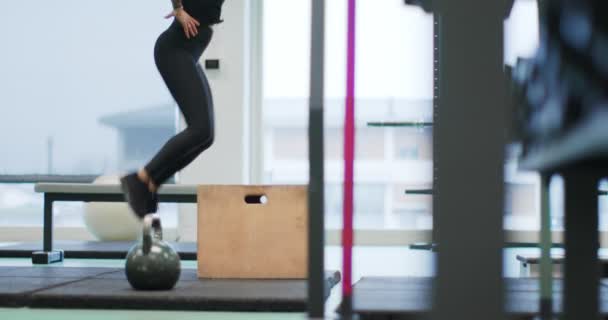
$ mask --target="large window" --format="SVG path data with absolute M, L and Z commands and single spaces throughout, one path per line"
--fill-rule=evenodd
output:
M 176 108 L 154 65 L 153 49 L 156 38 L 170 22 L 161 18 L 169 11 L 170 3 L 142 0 L 121 1 L 113 0 L 87 2 L 86 6 L 75 0 L 48 1 L 15 1 L 4 4 L 0 21 L 0 34 L 3 44 L 0 54 L 0 135 L 0 175 L 113 175 L 139 167 L 175 132 Z M 432 225 L 432 197 L 405 194 L 405 190 L 432 188 L 432 128 L 383 128 L 368 126 L 372 121 L 433 121 L 433 18 L 418 8 L 404 5 L 402 0 L 358 0 L 357 28 L 357 120 L 355 226 L 360 229 L 430 229 Z M 307 130 L 309 82 L 310 26 L 310 0 L 263 0 L 263 73 L 262 137 L 264 183 L 306 183 L 308 178 Z M 325 136 L 327 195 L 327 227 L 341 227 L 343 122 L 346 64 L 346 0 L 327 0 Z M 537 230 L 539 222 L 539 187 L 536 174 L 519 172 L 515 156 L 507 158 L 505 174 L 506 185 L 505 228 Z M 505 23 L 505 63 L 513 65 L 518 57 L 532 57 L 538 45 L 538 9 L 535 1 L 517 0 L 510 17 Z M 39 225 L 42 221 L 42 198 L 33 193 L 33 184 L 0 184 L 0 226 Z M 58 204 L 55 220 L 59 226 L 82 226 L 82 204 Z M 558 180 L 553 188 L 557 203 L 555 228 L 564 225 L 559 210 L 561 188 Z M 174 206 L 162 206 L 168 214 L 165 225 L 176 224 Z M 23 15 L 14 12 L 27 13 L 30 23 L 23 23 Z M 601 203 L 602 212 L 607 212 L 604 198 Z M 608 221 L 603 213 L 600 222 Z
M 534 230 L 539 228 L 540 218 L 540 200 L 539 177 L 534 173 L 520 172 L 517 168 L 518 150 L 517 146 L 513 146 L 508 151 L 507 164 L 505 168 L 505 228 L 513 230 Z M 534 55 L 538 46 L 539 34 L 538 7 L 536 1 L 517 0 L 514 4 L 510 17 L 505 21 L 505 38 L 504 42 L 505 48 L 505 64 L 513 66 L 519 57 L 528 58 Z
M 170 21 L 163 19 L 171 3 L 145 0 L 118 1 L 114 0 L 81 2 L 73 0 L 55 0 L 51 1 L 15 1 L 3 3 L 0 24 L 0 37 L 2 44 L 0 55 L 0 136 L 0 151 L 0 175 L 115 175 L 142 165 L 175 131 L 175 106 L 154 65 L 153 50 L 156 38 L 167 26 Z M 6 185 L 0 185 L 0 225 L 29 225 L 42 223 L 41 197 L 34 194 L 32 185 Z M 61 226 L 81 226 L 81 204 L 60 204 L 57 209 L 57 223 Z
M 432 182 L 432 130 L 415 128 L 386 128 L 370 127 L 368 123 L 374 121 L 431 121 L 433 88 L 433 18 L 417 8 L 404 5 L 402 0 L 362 0 L 357 2 L 357 134 L 355 178 L 355 226 L 360 229 L 427 229 L 431 227 L 431 198 L 427 196 L 405 196 L 406 188 L 429 188 Z M 263 124 L 265 153 L 264 169 L 265 183 L 306 183 L 308 178 L 307 134 L 310 38 L 310 0 L 264 0 L 263 40 L 264 64 Z M 325 138 L 326 166 L 326 216 L 328 229 L 341 227 L 342 197 L 342 181 L 343 127 L 346 63 L 345 64 L 347 0 L 333 0 L 327 1 Z

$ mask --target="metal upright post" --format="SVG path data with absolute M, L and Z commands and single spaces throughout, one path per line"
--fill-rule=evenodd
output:
M 36 251 L 32 253 L 32 264 L 49 264 L 63 261 L 64 257 L 64 254 L 62 250 L 53 250 L 53 204 L 55 200 L 58 200 L 56 195 L 46 193 L 44 196 L 44 207 L 43 242 L 43 251 Z
M 438 16 L 436 13 L 433 17 L 433 94 L 433 124 L 436 125 L 440 122 L 438 108 L 439 110 L 440 100 L 440 69 L 441 71 L 439 52 L 439 47 L 440 43 L 439 39 L 439 21 Z M 434 200 L 438 198 L 437 190 L 434 188 L 433 201 L 433 219 L 432 242 L 434 244 L 438 244 L 439 240 L 439 229 L 437 216 L 439 211 L 435 208 L 438 206 L 438 202 Z M 437 162 L 439 158 L 438 154 L 440 150 L 438 143 L 439 139 L 433 139 L 433 187 L 435 186 L 438 175 L 439 175 Z
M 312 0 L 311 57 L 309 129 L 309 197 L 308 201 L 309 215 L 309 229 L 308 240 L 309 246 L 308 287 L 308 315 L 312 318 L 320 318 L 324 316 L 324 193 L 324 118 L 323 114 L 324 96 L 324 63 L 325 19 L 325 0 Z
M 453 319 L 483 320 L 504 318 L 502 274 L 504 165 L 505 127 L 503 35 L 503 23 L 506 5 L 501 1 L 471 0 L 454 1 L 446 0 L 434 4 L 439 26 L 440 102 L 436 117 L 440 119 L 434 126 L 434 138 L 441 149 L 434 154 L 437 174 L 435 182 L 434 213 L 440 246 L 438 257 L 433 318 L 438 320 Z M 476 188 L 463 188 L 463 183 Z M 475 267 L 482 262 L 483 268 Z
M 563 319 L 568 320 L 586 319 L 591 320 L 597 320 L 601 318 L 599 312 L 599 297 L 600 269 L 598 259 L 599 240 L 598 233 L 598 207 L 597 188 L 599 181 L 599 174 L 593 169 L 586 169 L 573 168 L 561 171 L 564 181 L 565 254 L 564 271 L 563 304 Z
M 552 241 L 551 218 L 549 191 L 550 175 L 546 174 L 541 174 L 540 196 L 541 200 L 540 208 L 541 214 L 541 222 L 540 243 L 541 251 L 540 274 L 540 286 L 541 290 L 540 307 L 541 320 L 552 320 L 553 308 L 553 301 L 552 266 L 551 255 Z
M 548 173 L 540 173 L 540 211 L 541 215 L 540 244 L 541 251 L 540 272 L 540 300 L 539 302 L 540 316 L 542 320 L 553 320 L 553 269 L 551 257 L 551 250 L 553 245 L 551 221 L 552 217 L 550 206 L 550 200 L 549 187 L 552 175 Z M 539 33 L 540 31 L 540 25 L 542 24 L 545 2 L 544 0 L 537 0 L 539 23 Z

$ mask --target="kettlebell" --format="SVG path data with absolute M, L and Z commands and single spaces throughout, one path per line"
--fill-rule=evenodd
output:
M 177 253 L 169 244 L 162 240 L 162 230 L 159 214 L 149 214 L 144 217 L 143 222 L 143 227 L 142 242 L 135 245 L 129 250 L 126 259 L 126 265 L 125 269 L 127 278 L 132 287 L 137 290 L 169 290 L 173 288 L 179 279 L 181 268 L 180 259 Z

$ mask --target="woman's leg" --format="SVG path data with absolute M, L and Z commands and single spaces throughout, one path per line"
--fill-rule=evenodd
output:
M 142 219 L 148 213 L 156 212 L 158 204 L 156 189 L 175 173 L 185 167 L 202 152 L 211 146 L 214 137 L 213 108 L 211 93 L 207 80 L 200 66 L 197 62 L 210 41 L 213 30 L 208 26 L 201 26 L 197 36 L 188 40 L 179 26 L 175 23 L 158 38 L 155 48 L 155 61 L 159 71 L 174 99 L 177 103 L 187 123 L 187 128 L 167 142 L 153 159 L 142 169 L 137 173 L 130 174 L 122 177 L 121 184 L 127 201 L 135 213 Z
M 201 153 L 212 145 L 214 138 L 214 120 L 212 94 L 206 76 L 197 61 L 210 40 L 212 32 L 209 26 L 201 29 L 198 36 L 203 39 L 194 39 L 196 45 L 190 50 L 179 45 L 181 34 L 168 34 L 166 39 L 159 38 L 155 51 L 155 58 L 157 66 L 170 92 L 177 103 L 186 121 L 187 128 L 169 140 L 152 160 L 145 167 L 145 171 L 155 188 L 159 186 L 177 172 L 182 169 L 195 159 Z

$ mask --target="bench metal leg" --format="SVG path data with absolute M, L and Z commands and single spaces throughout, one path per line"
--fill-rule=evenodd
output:
M 33 252 L 32 257 L 32 263 L 35 264 L 50 264 L 54 263 L 61 262 L 64 260 L 64 251 L 62 250 L 55 250 L 51 251 L 39 251 Z
M 600 319 L 599 312 L 599 284 L 600 270 L 598 260 L 599 239 L 598 234 L 598 209 L 597 186 L 599 180 L 593 172 L 572 169 L 563 173 L 565 185 L 564 203 L 565 215 L 565 237 L 566 253 L 565 251 L 564 320 L 575 320 L 582 319 L 595 320 Z
M 32 264 L 49 264 L 58 262 L 62 262 L 64 258 L 64 254 L 62 250 L 53 250 L 53 204 L 54 200 L 51 194 L 44 194 L 44 213 L 43 236 L 43 251 L 37 251 L 32 253 Z

